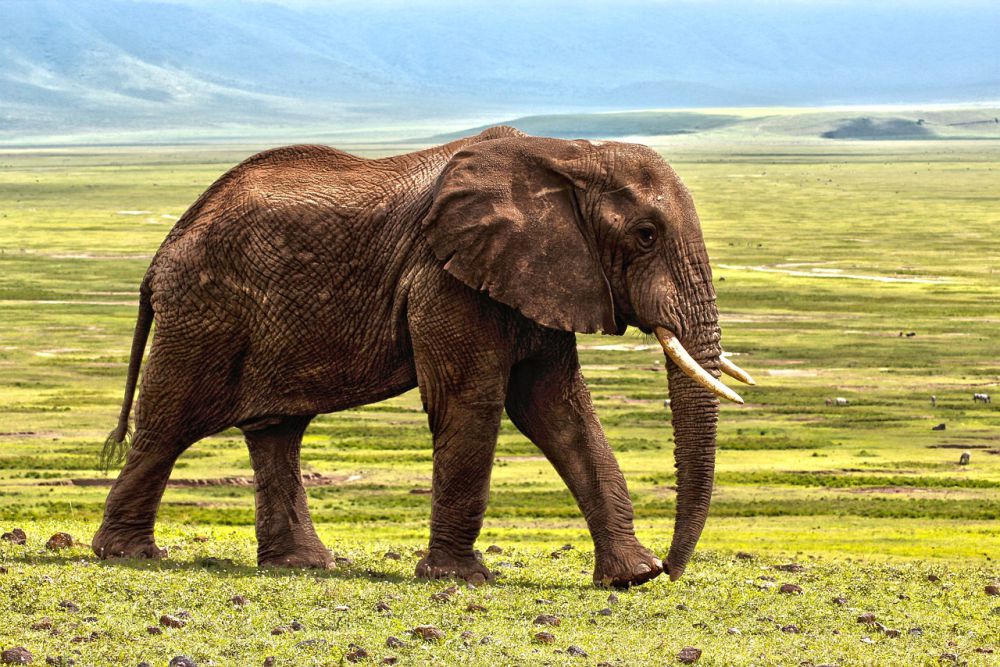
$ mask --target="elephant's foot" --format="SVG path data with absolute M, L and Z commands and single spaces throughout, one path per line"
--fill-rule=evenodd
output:
M 336 567 L 333 555 L 320 543 L 313 545 L 297 547 L 291 550 L 262 549 L 258 550 L 258 566 L 264 568 L 295 568 L 332 569 Z
M 161 559 L 167 557 L 167 550 L 157 547 L 152 533 L 137 533 L 133 531 L 115 531 L 102 526 L 95 535 L 91 543 L 92 549 L 97 556 L 103 559 L 118 558 Z
M 415 573 L 418 578 L 429 579 L 455 578 L 477 585 L 495 580 L 492 572 L 473 556 L 457 557 L 440 550 L 432 548 L 427 555 L 418 562 Z
M 662 562 L 657 556 L 637 542 L 632 544 L 616 546 L 597 551 L 594 575 L 594 584 L 600 586 L 609 586 L 617 588 L 625 588 L 638 585 L 656 577 L 662 572 Z

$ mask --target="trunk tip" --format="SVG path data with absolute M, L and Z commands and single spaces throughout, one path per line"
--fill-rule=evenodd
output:
M 662 562 L 663 570 L 664 572 L 668 573 L 670 581 L 676 581 L 683 575 L 685 567 L 672 567 L 669 563 L 667 559 Z

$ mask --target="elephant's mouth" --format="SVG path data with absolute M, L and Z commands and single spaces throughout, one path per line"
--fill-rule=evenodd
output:
M 662 327 L 654 327 L 654 333 L 664 352 L 684 373 L 700 385 L 719 397 L 740 404 L 744 403 L 741 396 L 718 380 L 691 356 L 672 332 Z M 751 386 L 756 384 L 752 377 L 746 372 L 720 353 L 718 360 L 720 371 L 734 378 Z

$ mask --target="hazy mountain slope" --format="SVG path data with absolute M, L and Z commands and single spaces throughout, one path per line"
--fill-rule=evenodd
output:
M 317 123 L 372 124 L 426 117 L 479 117 L 523 111 L 1000 99 L 1000 8 L 987 2 L 934 4 L 911 2 L 874 6 L 851 2 L 618 2 L 478 3 L 438 2 L 428 6 L 385 0 L 365 3 L 167 2 L 120 0 L 0 0 L 0 138 L 104 128 L 132 129 Z

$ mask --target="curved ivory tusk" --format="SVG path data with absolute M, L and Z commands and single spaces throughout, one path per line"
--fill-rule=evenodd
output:
M 735 392 L 709 373 L 696 361 L 690 355 L 684 348 L 674 334 L 661 327 L 655 327 L 654 332 L 666 355 L 687 375 L 717 396 L 742 405 L 744 400 Z
M 725 356 L 720 356 L 719 360 L 720 370 L 731 377 L 749 385 L 756 385 L 754 379 L 745 371 L 739 367 Z

